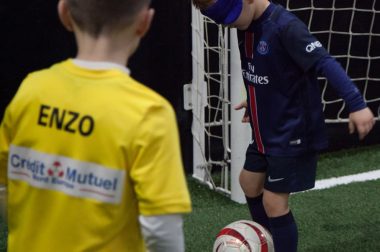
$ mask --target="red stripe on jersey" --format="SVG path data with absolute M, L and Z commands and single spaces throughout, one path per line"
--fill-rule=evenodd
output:
M 258 150 L 261 153 L 265 153 L 264 145 L 263 145 L 259 128 L 259 124 L 258 120 L 257 109 L 256 99 L 255 90 L 254 86 L 249 85 L 250 108 L 251 113 L 251 117 L 253 128 L 254 133 L 257 144 Z
M 254 35 L 252 32 L 246 32 L 245 35 L 245 51 L 246 57 L 252 59 L 253 57 Z
M 261 230 L 255 226 L 250 224 L 251 223 L 242 222 L 245 224 L 251 227 L 256 233 L 260 240 L 261 246 L 261 250 L 259 251 L 264 252 L 268 252 L 269 248 L 268 250 L 268 244 L 265 236 Z
M 221 230 L 217 236 L 218 237 L 224 235 L 232 236 L 240 241 L 247 247 L 250 252 L 252 252 L 251 248 L 249 244 L 243 236 L 237 231 L 233 229 L 229 228 L 225 228 Z M 219 246 L 218 247 L 219 249 Z

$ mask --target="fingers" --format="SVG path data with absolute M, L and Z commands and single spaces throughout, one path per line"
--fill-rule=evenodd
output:
M 373 120 L 369 121 L 371 122 L 364 123 L 360 125 L 358 125 L 357 129 L 359 137 L 360 140 L 364 139 L 372 129 L 375 123 L 375 121 Z
M 355 124 L 354 122 L 350 121 L 349 124 L 349 130 L 350 134 L 354 133 L 356 127 L 360 141 L 361 140 L 363 140 L 369 133 L 372 129 L 375 123 L 375 120 L 371 120 L 369 121 Z
M 240 104 L 238 106 L 237 104 L 234 108 L 235 110 L 239 110 L 245 107 Z
M 250 120 L 248 116 L 244 116 L 242 119 L 242 123 L 249 123 L 250 121 Z
M 247 103 L 248 102 L 244 101 L 234 107 L 235 110 L 239 110 L 243 108 L 246 108 L 247 107 Z
M 361 127 L 357 129 L 358 131 L 359 139 L 362 140 L 364 139 L 366 135 L 370 132 L 370 129 L 367 127 Z
M 247 123 L 250 122 L 250 118 L 249 117 L 248 112 L 246 109 L 243 117 L 242 120 L 243 123 Z
M 349 123 L 348 127 L 349 125 L 349 133 L 352 134 L 353 134 L 355 130 L 355 126 L 353 121 L 350 120 Z
M 349 130 L 350 134 L 354 133 L 355 129 L 357 130 L 359 137 L 360 140 L 364 139 L 365 136 L 370 132 L 373 127 L 375 123 L 375 120 L 373 114 L 369 108 L 364 108 L 364 109 L 354 112 L 350 113 L 349 118 Z
M 246 101 L 242 101 L 242 102 L 234 107 L 235 110 L 239 110 L 244 108 L 245 109 L 247 108 L 247 103 Z M 245 110 L 242 120 L 240 121 L 243 123 L 248 123 L 250 121 L 247 110 Z

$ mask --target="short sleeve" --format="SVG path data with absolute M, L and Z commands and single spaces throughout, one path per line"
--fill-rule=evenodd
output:
M 151 106 L 147 111 L 136 132 L 132 153 L 132 166 L 130 172 L 130 176 L 133 182 L 139 206 L 140 214 L 148 216 L 153 215 L 180 213 L 191 212 L 191 207 L 190 198 L 186 182 L 182 163 L 177 125 L 174 112 L 170 105 L 165 102 L 163 104 Z
M 287 24 L 281 35 L 281 39 L 284 46 L 290 55 L 300 68 L 302 68 L 306 73 L 312 67 L 314 66 L 317 61 L 328 53 L 323 46 L 310 32 L 304 23 L 298 19 L 294 19 Z

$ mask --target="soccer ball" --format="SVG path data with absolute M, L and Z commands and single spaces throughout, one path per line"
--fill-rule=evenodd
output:
M 239 220 L 228 225 L 221 229 L 216 238 L 213 248 L 213 252 L 274 252 L 274 249 L 272 237 L 268 230 L 259 224 L 255 222 L 247 220 Z

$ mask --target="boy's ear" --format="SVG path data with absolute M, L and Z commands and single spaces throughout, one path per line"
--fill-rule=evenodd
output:
M 66 0 L 60 0 L 58 4 L 58 12 L 60 20 L 64 27 L 69 31 L 73 31 L 73 26 L 71 17 L 67 4 Z
M 149 8 L 151 9 L 146 9 L 144 10 L 139 14 L 137 27 L 136 32 L 136 33 L 139 37 L 143 37 L 148 31 L 151 25 L 154 15 L 154 9 L 153 9 Z

